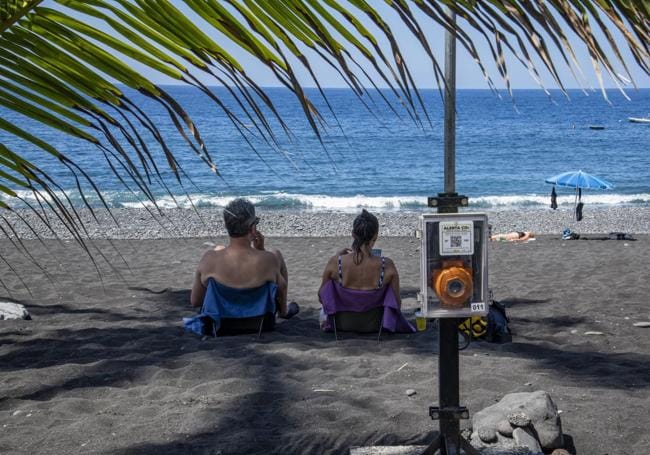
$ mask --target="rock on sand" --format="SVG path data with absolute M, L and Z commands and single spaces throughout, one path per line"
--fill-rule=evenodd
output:
M 31 320 L 29 313 L 23 305 L 15 303 L 9 302 L 0 302 L 0 320 L 17 319 Z
M 560 417 L 558 411 L 549 394 L 543 390 L 533 392 L 513 393 L 507 395 L 497 403 L 482 410 L 474 415 L 472 421 L 474 431 L 480 434 L 487 429 L 493 429 L 503 435 L 510 432 L 507 428 L 503 428 L 507 422 L 514 427 L 523 427 L 530 430 L 530 434 L 536 434 L 539 445 L 544 451 L 563 447 L 563 440 Z M 523 442 L 526 438 L 522 432 L 516 432 L 521 440 L 516 442 Z M 532 450 L 537 450 L 536 444 L 526 445 Z

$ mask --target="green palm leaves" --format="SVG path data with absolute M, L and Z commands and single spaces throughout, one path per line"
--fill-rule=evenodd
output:
M 616 82 L 631 79 L 628 65 L 634 64 L 650 74 L 649 49 L 650 2 L 646 0 L 611 1 L 554 0 L 482 1 L 386 0 L 382 3 L 363 0 L 62 0 L 50 1 L 0 0 L 0 106 L 85 142 L 105 158 L 107 168 L 121 181 L 155 204 L 152 181 L 164 186 L 163 165 L 180 183 L 183 174 L 176 157 L 147 113 L 130 99 L 123 87 L 135 90 L 161 105 L 190 150 L 218 175 L 219 144 L 206 144 L 194 122 L 174 98 L 126 63 L 133 60 L 170 78 L 195 87 L 224 112 L 244 137 L 256 137 L 275 147 L 277 136 L 290 131 L 265 92 L 228 49 L 239 48 L 263 64 L 297 98 L 315 134 L 320 137 L 322 118 L 303 91 L 306 81 L 320 87 L 318 63 L 334 68 L 363 104 L 369 97 L 366 86 L 384 86 L 417 123 L 426 113 L 402 50 L 404 46 L 419 46 L 429 58 L 434 77 L 442 84 L 442 74 L 427 31 L 432 24 L 455 33 L 460 44 L 469 52 L 492 87 L 487 62 L 492 59 L 503 82 L 510 89 L 506 56 L 523 64 L 541 85 L 540 65 L 563 88 L 557 63 L 576 69 L 575 53 L 568 35 L 573 33 L 586 46 L 599 79 L 604 71 Z M 67 166 L 83 188 L 102 194 L 68 151 L 59 150 L 37 135 L 0 116 L 0 192 L 6 200 L 21 198 L 12 188 L 19 187 L 33 192 L 41 210 L 52 209 L 80 242 L 84 227 L 64 193 L 40 166 L 39 160 L 30 161 L 1 140 L 5 137 L 20 138 Z M 225 85 L 237 103 L 236 109 L 226 104 L 205 83 Z M 480 54 L 469 31 L 476 30 L 488 43 L 489 55 Z M 397 20 L 405 25 L 409 36 L 398 39 L 390 26 Z M 635 62 L 623 60 L 621 45 L 626 45 Z M 444 8 L 450 8 L 459 18 L 458 24 L 450 21 Z M 296 74 L 308 74 L 312 81 L 301 80 Z M 0 200 L 0 209 L 10 209 L 9 204 Z M 618 42 L 611 28 L 624 38 Z M 624 76 L 615 69 L 620 64 Z

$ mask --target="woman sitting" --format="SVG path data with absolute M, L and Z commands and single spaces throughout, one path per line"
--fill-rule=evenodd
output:
M 372 249 L 378 237 L 379 224 L 376 217 L 364 209 L 354 220 L 352 233 L 353 241 L 351 249 L 344 249 L 330 259 L 323 273 L 319 296 L 322 307 L 321 314 L 321 329 L 328 331 L 334 328 L 334 315 L 339 312 L 365 313 L 378 308 L 383 308 L 382 325 L 384 329 L 394 332 L 414 332 L 414 327 L 400 314 L 401 303 L 398 272 L 392 260 L 381 256 L 372 256 Z
M 510 233 L 491 235 L 489 240 L 496 241 L 501 241 L 522 242 L 530 240 L 535 238 L 535 234 L 530 231 L 519 231 L 515 232 L 508 232 Z

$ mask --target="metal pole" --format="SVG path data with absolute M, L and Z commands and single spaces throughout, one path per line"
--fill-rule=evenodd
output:
M 456 104 L 455 100 L 456 90 L 456 37 L 448 30 L 445 35 L 445 95 L 444 142 L 444 190 L 446 194 L 455 193 L 455 128 Z M 459 408 L 459 363 L 457 318 L 441 318 L 439 326 L 439 400 L 441 409 Z M 443 453 L 450 455 L 460 454 L 460 427 L 458 418 L 450 418 L 449 414 L 441 415 L 440 426 L 440 431 L 443 442 Z M 447 7 L 447 13 L 451 21 L 455 23 L 455 14 Z M 457 212 L 458 208 L 454 207 L 452 212 Z
M 460 320 L 456 318 L 440 318 L 438 335 L 439 351 L 438 373 L 439 377 L 439 407 L 430 407 L 430 414 L 433 419 L 439 419 L 440 431 L 439 435 L 427 448 L 424 453 L 431 455 L 439 451 L 441 455 L 460 455 L 463 450 L 468 455 L 478 455 L 478 451 L 472 447 L 470 443 L 460 436 L 460 427 L 459 418 L 468 419 L 468 413 L 466 408 L 459 406 L 459 378 L 458 325 Z M 456 194 L 455 187 L 455 148 L 456 82 L 456 40 L 454 34 L 447 31 L 445 37 L 445 50 L 444 143 L 444 193 L 439 193 L 437 198 L 429 198 L 429 206 L 436 206 L 438 213 L 458 213 L 458 206 L 467 206 L 467 197 Z M 456 18 L 451 9 L 447 7 L 446 12 L 453 27 L 455 27 Z
M 439 381 L 439 405 L 441 409 L 455 409 L 460 407 L 459 400 L 459 364 L 458 341 L 458 320 L 454 318 L 442 318 L 439 322 L 439 363 L 438 367 Z M 445 455 L 451 455 L 460 454 L 460 425 L 458 417 L 451 417 L 449 413 L 441 414 L 440 423 L 440 434 L 446 444 Z
M 455 185 L 455 149 L 456 107 L 456 37 L 450 32 L 446 30 L 445 39 L 445 85 L 444 108 L 444 190 L 447 194 L 456 192 Z M 447 7 L 446 12 L 452 23 L 455 24 L 456 20 L 455 14 L 451 9 Z

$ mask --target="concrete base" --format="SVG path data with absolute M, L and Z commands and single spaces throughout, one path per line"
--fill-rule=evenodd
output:
M 369 446 L 367 447 L 354 447 L 350 449 L 350 455 L 421 455 L 428 446 Z M 504 448 L 492 447 L 490 448 L 484 448 L 479 450 L 482 455 L 545 455 L 541 452 L 534 452 L 526 447 Z
M 356 447 L 350 448 L 350 455 L 421 455 L 427 447 L 423 445 L 421 446 L 378 446 Z

